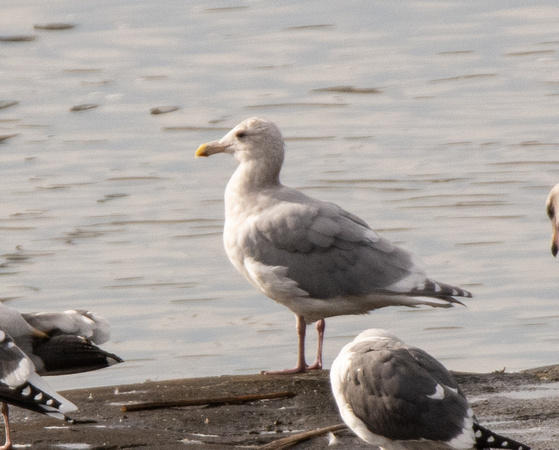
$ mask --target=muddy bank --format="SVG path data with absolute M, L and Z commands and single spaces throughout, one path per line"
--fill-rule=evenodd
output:
M 12 407 L 13 438 L 15 443 L 31 445 L 33 449 L 75 448 L 80 449 L 121 449 L 134 448 L 167 449 L 201 448 L 208 449 L 233 448 L 257 448 L 274 441 L 297 433 L 342 423 L 331 395 L 327 370 L 317 373 L 289 376 L 252 375 L 248 376 L 226 376 L 143 383 L 123 386 L 65 391 L 64 395 L 79 406 L 80 410 L 71 416 L 75 423 L 67 423 Z M 455 374 L 471 402 L 480 422 L 495 431 L 531 445 L 534 449 L 551 450 L 559 448 L 559 383 L 559 365 L 519 373 Z M 123 412 L 120 407 L 137 403 L 251 395 L 278 393 L 286 398 L 253 401 L 246 403 L 190 406 Z M 364 445 L 348 431 L 335 432 L 338 444 L 335 448 L 372 448 Z M 296 444 L 298 449 L 326 448 L 329 441 L 327 435 Z

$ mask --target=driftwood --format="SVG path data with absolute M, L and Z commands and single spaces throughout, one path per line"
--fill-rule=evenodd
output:
M 187 399 L 172 401 L 137 403 L 122 406 L 121 411 L 125 412 L 176 407 L 207 405 L 234 404 L 238 404 L 261 400 L 265 400 L 289 398 L 296 397 L 295 393 L 288 391 L 284 391 L 282 392 L 234 396 L 215 397 L 192 399 Z

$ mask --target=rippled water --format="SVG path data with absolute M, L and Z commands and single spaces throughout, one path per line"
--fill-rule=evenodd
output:
M 223 189 L 236 164 L 225 155 L 195 161 L 194 152 L 200 143 L 217 138 L 246 117 L 263 115 L 279 124 L 288 144 L 282 181 L 322 199 L 333 201 L 368 221 L 376 231 L 422 256 L 432 278 L 462 286 L 476 294 L 466 305 L 446 310 L 391 308 L 361 317 L 336 317 L 327 321 L 325 357 L 327 368 L 341 347 L 364 328 L 383 327 L 432 353 L 452 369 L 477 371 L 516 370 L 558 362 L 559 303 L 557 299 L 559 264 L 549 251 L 550 227 L 543 208 L 548 191 L 559 179 L 558 113 L 559 109 L 558 6 L 550 0 L 526 7 L 526 2 L 273 2 L 108 2 L 4 2 L 0 22 L 0 108 L 0 193 L 0 273 L 2 301 L 20 310 L 90 308 L 110 318 L 114 338 L 105 347 L 128 361 L 107 371 L 50 379 L 56 387 L 78 387 L 158 379 L 246 373 L 293 366 L 297 355 L 293 314 L 256 292 L 231 266 L 222 247 Z M 55 23 L 76 25 L 63 31 L 33 28 Z M 151 107 L 179 106 L 167 114 L 150 114 Z

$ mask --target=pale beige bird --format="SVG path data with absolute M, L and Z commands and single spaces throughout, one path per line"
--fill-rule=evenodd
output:
M 424 305 L 447 307 L 460 302 L 453 297 L 472 297 L 468 291 L 428 279 L 420 262 L 412 254 L 376 234 L 363 220 L 332 203 L 321 201 L 280 183 L 280 172 L 284 159 L 284 141 L 278 128 L 271 122 L 256 117 L 244 121 L 219 140 L 203 144 L 196 152 L 197 157 L 225 153 L 233 155 L 239 164 L 226 187 L 225 196 L 225 221 L 223 237 L 226 252 L 235 268 L 254 286 L 270 298 L 290 309 L 296 315 L 298 338 L 298 359 L 296 367 L 280 372 L 289 373 L 322 368 L 322 345 L 326 318 L 339 315 L 360 314 L 386 306 L 411 306 Z M 304 346 L 306 325 L 317 321 L 318 340 L 317 355 L 314 364 L 306 366 Z

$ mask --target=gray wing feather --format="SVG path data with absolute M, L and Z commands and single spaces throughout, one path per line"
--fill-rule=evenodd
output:
M 266 265 L 287 267 L 287 276 L 297 282 L 300 288 L 308 292 L 311 297 L 324 299 L 350 295 L 360 296 L 380 291 L 413 273 L 423 273 L 422 269 L 416 265 L 410 253 L 379 237 L 360 219 L 332 203 L 320 202 L 304 195 L 291 194 L 296 198 L 280 202 L 271 207 L 267 208 L 255 217 L 245 236 L 241 236 L 241 245 L 246 255 Z
M 23 351 L 22 351 L 6 333 L 0 330 L 0 382 L 8 386 L 13 387 L 19 386 L 23 384 L 29 379 L 30 375 L 35 369 L 33 364 Z
M 377 350 L 369 343 L 363 343 L 354 349 L 359 353 L 352 357 L 352 368 L 348 374 L 348 379 L 344 386 L 344 394 L 355 414 L 373 433 L 397 440 L 402 439 L 406 440 L 423 439 L 442 441 L 448 441 L 461 434 L 469 411 L 469 404 L 450 374 L 438 361 L 419 349 L 405 347 Z M 444 399 L 436 399 L 429 397 L 435 393 L 437 384 L 444 388 Z
M 29 358 L 4 331 L 0 330 L 0 400 L 7 403 L 62 419 L 64 418 L 64 413 L 78 409 L 75 405 L 57 393 L 36 373 L 34 364 Z
M 104 343 L 108 341 L 110 336 L 110 327 L 107 320 L 89 311 L 83 310 L 69 310 L 62 312 L 41 312 L 23 313 L 22 316 L 27 322 L 31 326 L 51 336 L 62 334 L 81 336 L 85 337 L 98 344 Z

